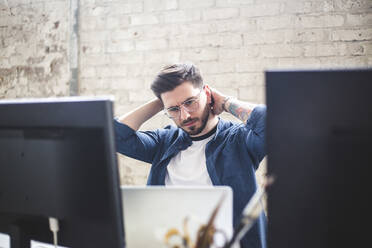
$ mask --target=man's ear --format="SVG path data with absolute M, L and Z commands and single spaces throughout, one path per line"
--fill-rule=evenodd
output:
M 203 90 L 205 91 L 207 98 L 207 103 L 212 106 L 213 106 L 214 102 L 214 101 L 211 90 L 208 84 L 206 84 L 203 86 Z

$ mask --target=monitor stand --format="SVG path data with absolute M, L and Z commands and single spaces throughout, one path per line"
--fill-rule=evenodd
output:
M 35 240 L 48 243 L 52 243 L 52 239 L 53 235 L 51 231 L 47 238 L 45 234 L 45 228 L 48 228 L 47 222 L 33 221 L 24 221 L 26 222 L 14 223 L 9 226 L 9 227 L 10 245 L 11 248 L 31 248 L 31 240 Z

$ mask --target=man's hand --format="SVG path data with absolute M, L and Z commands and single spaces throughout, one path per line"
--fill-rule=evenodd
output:
M 230 113 L 245 123 L 248 119 L 250 114 L 254 108 L 258 104 L 254 104 L 237 100 L 229 97 L 223 94 L 215 89 L 210 88 L 212 87 L 206 86 L 210 89 L 212 98 L 213 108 L 212 110 L 215 115 L 218 115 L 225 111 Z
M 211 92 L 212 104 L 213 104 L 212 107 L 213 114 L 217 115 L 221 114 L 221 113 L 226 110 L 222 107 L 227 98 L 228 99 L 225 95 L 215 89 L 209 87 Z

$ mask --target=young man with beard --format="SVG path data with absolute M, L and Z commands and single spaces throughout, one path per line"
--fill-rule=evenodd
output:
M 133 158 L 152 164 L 148 179 L 148 185 L 227 185 L 232 187 L 234 193 L 233 212 L 233 224 L 237 225 L 243 209 L 256 190 L 257 186 L 255 172 L 265 155 L 265 146 L 264 142 L 266 107 L 262 105 L 255 105 L 240 101 L 224 95 L 203 82 L 199 71 L 193 64 L 173 64 L 163 68 L 152 83 L 151 88 L 157 98 L 115 120 L 116 143 L 118 152 Z M 265 233 L 266 229 L 266 219 L 263 212 L 257 222 L 245 236 L 241 242 L 241 248 L 259 248 L 266 247 Z M 154 131 L 138 131 L 141 125 L 162 110 L 173 120 L 177 127 L 171 125 Z M 228 112 L 242 121 L 236 123 L 224 120 L 218 116 L 224 111 Z

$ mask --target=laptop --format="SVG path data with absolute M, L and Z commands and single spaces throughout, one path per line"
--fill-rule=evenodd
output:
M 166 235 L 178 231 L 181 235 L 185 234 L 184 222 L 191 242 L 195 243 L 197 232 L 201 225 L 206 225 L 213 211 L 224 195 L 224 199 L 214 222 L 214 226 L 221 231 L 214 235 L 214 243 L 221 247 L 225 240 L 224 233 L 229 240 L 233 231 L 232 219 L 233 217 L 233 193 L 231 188 L 227 186 L 205 186 L 201 187 L 161 186 L 121 186 L 123 205 L 124 226 L 125 232 L 126 248 L 150 247 L 155 248 L 162 248 L 166 247 Z M 168 236 L 168 243 L 176 242 L 180 236 Z

